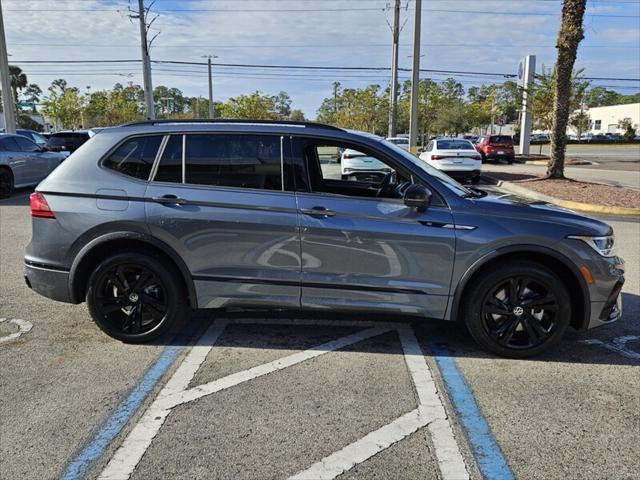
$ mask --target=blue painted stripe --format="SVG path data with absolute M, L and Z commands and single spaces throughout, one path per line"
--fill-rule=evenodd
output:
M 471 390 L 457 366 L 455 360 L 446 347 L 437 343 L 431 343 L 430 347 L 439 368 L 451 401 L 468 439 L 477 464 L 484 478 L 491 480 L 511 480 L 515 478 L 480 409 Z
M 77 480 L 82 478 L 93 465 L 104 453 L 113 440 L 134 415 L 158 382 L 171 366 L 184 348 L 186 337 L 193 335 L 195 321 L 189 323 L 188 327 L 166 347 L 158 358 L 142 377 L 139 382 L 127 397 L 121 402 L 113 413 L 103 424 L 93 438 L 87 445 L 68 465 L 61 479 L 66 480 Z

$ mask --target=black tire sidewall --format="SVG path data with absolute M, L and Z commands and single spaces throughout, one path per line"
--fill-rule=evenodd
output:
M 531 262 L 518 262 L 511 264 L 503 264 L 486 272 L 465 298 L 465 323 L 469 332 L 476 342 L 482 347 L 501 356 L 516 358 L 525 358 L 539 354 L 555 345 L 561 338 L 569 325 L 571 317 L 571 301 L 567 290 L 561 279 L 547 268 L 539 264 Z M 482 303 L 489 290 L 499 283 L 513 276 L 528 276 L 543 282 L 555 295 L 558 301 L 558 310 L 556 318 L 557 325 L 555 330 L 545 342 L 537 346 L 526 349 L 515 349 L 502 346 L 493 340 L 485 330 L 482 323 Z
M 86 300 L 90 314 L 100 329 L 111 337 L 127 343 L 144 343 L 160 337 L 179 324 L 184 318 L 187 310 L 184 289 L 178 279 L 177 273 L 160 259 L 142 253 L 121 253 L 108 258 L 99 264 L 94 270 L 89 278 L 86 296 Z M 153 272 L 160 280 L 163 285 L 167 298 L 168 310 L 162 321 L 150 331 L 139 334 L 128 334 L 115 329 L 107 322 L 104 322 L 95 302 L 96 284 L 105 272 L 120 264 L 135 264 L 146 268 Z
M 0 199 L 4 199 L 8 198 L 13 194 L 14 188 L 14 177 L 12 172 L 10 168 L 3 167 L 1 169 L 0 167 L 0 171 L 2 174 L 6 174 L 5 173 L 9 175 L 10 183 L 9 190 L 6 192 L 2 192 L 4 191 L 0 190 Z

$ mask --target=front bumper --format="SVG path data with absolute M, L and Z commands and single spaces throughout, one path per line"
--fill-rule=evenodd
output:
M 69 291 L 69 272 L 64 270 L 48 266 L 25 262 L 24 278 L 28 287 L 41 295 L 54 300 L 67 303 L 72 303 Z
M 594 328 L 612 323 L 620 319 L 622 315 L 622 298 L 621 291 L 624 284 L 624 277 L 620 277 L 611 291 L 606 301 L 602 302 L 591 302 L 591 317 L 587 328 L 589 329 Z

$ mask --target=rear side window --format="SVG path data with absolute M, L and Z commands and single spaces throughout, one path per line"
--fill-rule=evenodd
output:
M 155 181 L 175 183 L 182 183 L 183 179 L 182 164 L 182 159 L 183 135 L 172 135 L 166 145 L 159 163 L 158 169 L 154 179 Z
M 145 136 L 132 138 L 126 141 L 119 147 L 107 158 L 103 162 L 103 166 L 129 176 L 144 180 L 148 179 L 159 147 L 162 140 L 162 136 L 159 135 L 155 136 Z
M 20 148 L 24 152 L 35 152 L 40 150 L 40 147 L 31 140 L 21 136 L 14 137 L 14 139 Z
M 495 144 L 512 144 L 512 138 L 508 136 L 491 136 L 490 139 L 490 143 Z
M 0 138 L 0 151 L 11 151 L 16 152 L 20 151 L 20 149 L 12 136 L 7 138 Z
M 206 134 L 198 135 L 186 135 L 185 168 L 185 182 L 191 184 L 272 190 L 282 190 L 281 153 L 281 146 L 280 137 L 265 135 L 212 135 Z

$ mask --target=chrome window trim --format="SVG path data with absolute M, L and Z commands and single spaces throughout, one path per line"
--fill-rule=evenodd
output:
M 166 134 L 168 135 L 164 135 L 158 150 L 155 157 L 149 177 L 147 181 L 150 182 L 154 181 L 159 165 L 161 159 L 164 153 L 164 151 L 171 135 Z

